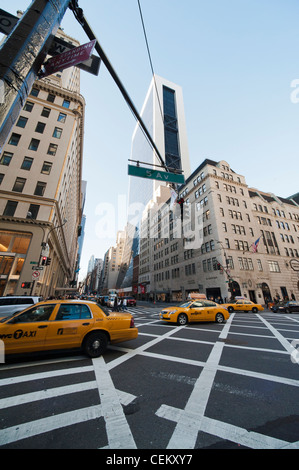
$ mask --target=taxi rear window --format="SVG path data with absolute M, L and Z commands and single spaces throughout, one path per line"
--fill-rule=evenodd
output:
M 87 305 L 81 304 L 61 304 L 58 312 L 56 318 L 56 320 L 60 321 L 65 320 L 71 320 L 88 319 L 92 318 L 92 316 L 90 311 Z

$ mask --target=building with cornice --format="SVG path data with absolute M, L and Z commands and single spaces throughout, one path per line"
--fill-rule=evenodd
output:
M 36 81 L 0 156 L 0 295 L 32 293 L 46 297 L 57 294 L 64 288 L 71 286 L 75 277 L 78 248 L 79 227 L 81 223 L 83 199 L 81 187 L 83 150 L 84 118 L 85 102 L 80 92 L 80 71 L 76 66 Z M 79 42 L 67 36 L 60 28 L 57 35 L 77 46 Z M 37 269 L 43 255 L 50 259 L 50 264 Z
M 144 211 L 140 232 L 139 279 L 147 298 L 153 298 L 171 301 L 185 300 L 192 291 L 206 294 L 208 298 L 227 300 L 233 296 L 244 296 L 253 301 L 264 304 L 275 298 L 286 298 L 299 300 L 299 204 L 295 197 L 284 198 L 248 187 L 244 176 L 236 173 L 226 161 L 215 161 L 207 159 L 189 176 L 184 185 L 179 188 L 179 196 L 184 198 L 183 228 L 179 206 L 170 207 L 170 199 L 151 202 Z

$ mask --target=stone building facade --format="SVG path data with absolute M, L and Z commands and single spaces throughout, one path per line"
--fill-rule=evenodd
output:
M 284 198 L 248 187 L 244 176 L 236 173 L 225 160 L 217 162 L 207 159 L 194 171 L 183 186 L 179 188 L 179 196 L 184 198 L 182 223 L 180 205 L 171 206 L 170 192 L 158 195 L 156 199 L 150 202 L 144 212 L 140 232 L 140 248 L 139 283 L 148 298 L 172 301 L 183 300 L 192 292 L 205 293 L 209 298 L 227 300 L 233 296 L 241 295 L 263 304 L 278 296 L 299 299 L 299 205 L 294 198 Z
M 0 156 L 0 295 L 33 293 L 47 297 L 58 293 L 60 288 L 71 286 L 75 276 L 78 250 L 78 229 L 81 223 L 82 209 L 82 168 L 85 100 L 80 93 L 80 73 L 79 68 L 73 67 L 36 81 L 13 128 Z M 60 29 L 57 35 L 77 46 L 78 42 L 68 36 Z M 50 264 L 43 266 L 41 270 L 35 268 L 42 263 L 42 255 L 50 259 Z M 32 273 L 37 273 L 35 279 Z

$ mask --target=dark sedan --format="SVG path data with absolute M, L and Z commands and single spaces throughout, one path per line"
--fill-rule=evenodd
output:
M 283 301 L 276 304 L 271 307 L 271 310 L 276 313 L 285 313 L 298 312 L 299 314 L 299 302 L 297 301 Z

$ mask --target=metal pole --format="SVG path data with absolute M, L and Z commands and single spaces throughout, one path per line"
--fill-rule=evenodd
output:
M 73 12 L 76 18 L 83 28 L 85 32 L 90 40 L 96 40 L 95 48 L 104 64 L 114 80 L 131 110 L 155 152 L 161 164 L 165 171 L 169 172 L 169 169 L 166 165 L 159 151 L 148 130 L 139 114 L 126 90 L 106 55 L 95 35 L 85 17 L 82 9 L 78 5 L 78 0 L 70 0 L 70 8 Z
M 0 104 L 0 153 L 13 126 L 16 121 L 36 78 L 63 17 L 69 4 L 70 0 L 33 0 L 30 6 L 6 39 L 0 50 L 0 80 L 4 88 L 4 102 Z

